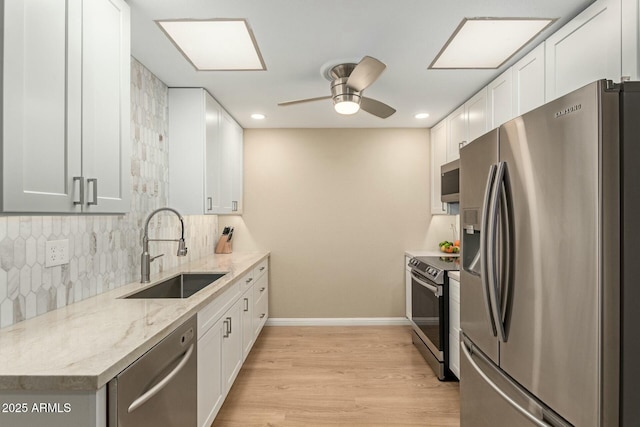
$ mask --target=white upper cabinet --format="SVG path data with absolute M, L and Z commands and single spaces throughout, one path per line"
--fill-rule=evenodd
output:
M 502 74 L 487 86 L 487 90 L 489 107 L 489 130 L 494 129 L 514 117 L 512 105 L 512 69 L 510 68 Z
M 447 124 L 447 120 L 443 120 L 431 129 L 430 141 L 431 147 L 431 214 L 446 214 L 445 204 L 441 202 L 441 183 L 440 166 L 447 162 L 447 145 L 448 139 Z
M 546 98 L 547 102 L 581 87 L 593 81 L 606 78 L 618 82 L 622 74 L 621 65 L 621 0 L 599 0 L 593 4 L 571 21 L 547 39 L 545 43 L 546 57 Z
M 82 119 L 83 174 L 89 185 L 87 192 L 91 200 L 87 200 L 87 212 L 123 212 L 129 210 L 131 162 L 130 109 L 130 51 L 129 6 L 122 0 L 88 0 L 83 2 L 83 43 L 82 68 L 83 72 L 82 109 Z
M 448 129 L 447 152 L 446 162 L 452 161 L 459 158 L 459 150 L 461 146 L 467 142 L 467 123 L 465 107 L 466 106 L 462 105 L 448 116 L 446 120 Z
M 621 24 L 622 38 L 621 50 L 622 60 L 622 70 L 621 75 L 627 77 L 631 80 L 636 81 L 640 79 L 640 36 L 639 32 L 640 24 L 640 0 L 622 0 L 621 7 L 622 9 L 621 14 L 622 20 Z
M 465 144 L 472 141 L 487 132 L 488 128 L 487 99 L 487 88 L 484 88 L 465 103 L 465 108 L 467 127 L 467 140 Z
M 4 16 L 2 79 L 3 96 L 2 125 L 2 211 L 19 213 L 42 212 L 59 213 L 78 212 L 127 212 L 130 207 L 130 113 L 130 39 L 129 6 L 122 0 L 105 0 L 54 2 L 46 0 L 7 0 L 3 2 Z
M 206 90 L 199 88 L 169 88 L 169 142 L 170 204 L 184 214 L 238 214 L 242 213 L 243 137 L 243 130 L 224 110 Z
M 545 103 L 545 56 L 544 43 L 542 43 L 519 61 L 512 68 L 513 90 L 513 115 L 516 117 L 542 105 Z

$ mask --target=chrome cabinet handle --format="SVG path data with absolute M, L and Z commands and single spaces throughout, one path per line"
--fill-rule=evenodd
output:
M 225 332 L 223 336 L 223 338 L 225 338 L 229 337 L 230 334 L 228 318 L 227 319 L 223 321 L 223 323 L 225 326 Z
M 232 211 L 234 211 L 234 212 L 238 210 L 238 202 L 236 201 L 232 201 Z
M 244 298 L 244 301 L 245 305 L 244 310 L 245 312 L 249 311 L 249 309 L 248 298 Z
M 266 268 L 263 266 L 261 267 L 260 267 L 259 271 L 262 271 Z
M 128 408 L 128 413 L 131 413 L 144 404 L 164 388 L 184 367 L 187 363 L 192 355 L 194 348 L 194 344 L 191 344 L 189 348 L 185 353 L 178 365 L 167 375 L 163 379 L 150 389 L 131 403 L 131 404 Z
M 246 284 L 250 283 L 253 279 L 254 278 L 248 278 L 245 282 Z
M 462 141 L 458 144 L 458 148 L 460 149 L 466 145 L 467 143 L 467 141 Z
M 85 196 L 84 191 L 84 177 L 80 176 L 76 177 L 73 177 L 73 182 L 79 182 L 79 201 L 74 201 L 73 204 L 76 205 L 83 205 Z
M 97 178 L 91 178 L 86 180 L 88 184 L 93 184 L 93 188 L 92 201 L 88 202 L 87 201 L 87 205 L 98 205 L 98 186 L 97 182 L 98 182 Z
M 460 340 L 460 345 L 467 360 L 473 368 L 489 386 L 511 405 L 515 409 L 537 426 L 540 427 L 553 427 L 537 417 L 521 406 L 510 397 L 487 376 L 473 359 L 473 357 L 468 348 L 464 340 Z M 478 357 L 482 358 L 482 357 L 478 352 Z
M 264 318 L 266 314 L 267 313 L 263 313 L 260 315 L 260 319 Z
M 267 287 L 262 287 L 260 290 L 260 292 L 263 292 L 266 288 Z
M 231 317 L 227 317 L 228 321 L 228 334 L 230 335 L 232 332 L 232 319 Z
M 211 211 L 212 209 L 212 197 L 207 197 L 207 201 L 208 205 L 207 210 Z

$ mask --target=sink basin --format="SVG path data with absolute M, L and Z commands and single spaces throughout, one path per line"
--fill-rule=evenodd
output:
M 227 272 L 221 273 L 185 273 L 165 280 L 155 285 L 127 296 L 124 298 L 131 299 L 144 299 L 167 298 L 188 298 L 197 292 L 203 289 L 223 277 Z

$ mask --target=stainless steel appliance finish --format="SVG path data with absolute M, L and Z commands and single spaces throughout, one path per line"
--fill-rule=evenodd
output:
M 463 231 L 461 281 L 461 377 L 461 422 L 463 426 L 600 426 L 633 425 L 640 420 L 638 405 L 622 404 L 640 399 L 640 371 L 636 367 L 640 349 L 635 343 L 640 316 L 636 308 L 624 311 L 627 329 L 621 329 L 620 293 L 635 287 L 630 271 L 623 275 L 622 266 L 632 261 L 632 254 L 619 251 L 628 242 L 640 239 L 639 226 L 626 224 L 620 210 L 629 206 L 628 214 L 636 216 L 640 193 L 630 187 L 637 186 L 638 152 L 635 146 L 640 135 L 620 127 L 628 120 L 637 122 L 640 115 L 640 83 L 632 82 L 614 86 L 610 82 L 598 81 L 502 125 L 461 149 L 461 218 Z M 626 161 L 623 147 L 633 147 L 636 157 Z M 630 167 L 619 167 L 625 160 Z
M 188 298 L 221 278 L 227 274 L 225 271 L 224 273 L 184 273 L 176 275 L 150 287 L 126 296 L 122 298 L 133 299 L 180 298 Z
M 415 257 L 410 260 L 412 288 L 411 292 L 412 316 L 410 320 L 412 325 L 412 341 L 432 368 L 441 381 L 454 375 L 449 371 L 449 337 L 448 283 L 447 271 L 458 270 L 458 257 Z
M 154 426 L 181 427 L 196 426 L 197 422 L 197 321 L 195 316 L 183 324 L 108 383 L 109 427 L 150 427 Z
M 441 166 L 441 201 L 444 203 L 459 203 L 460 173 L 460 165 L 459 158 Z
M 177 256 L 181 257 L 187 255 L 187 249 L 184 238 L 184 221 L 179 212 L 174 209 L 166 207 L 163 207 L 155 210 L 149 214 L 145 221 L 143 238 L 142 239 L 143 251 L 141 255 L 141 283 L 150 283 L 150 263 L 157 258 L 163 256 L 164 254 L 153 256 L 149 255 L 149 241 L 174 241 L 178 242 Z M 148 236 L 148 230 L 150 219 L 158 213 L 163 211 L 172 212 L 178 217 L 181 225 L 181 237 L 178 239 L 150 239 Z

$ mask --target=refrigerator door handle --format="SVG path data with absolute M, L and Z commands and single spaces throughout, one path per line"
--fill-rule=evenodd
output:
M 492 192 L 493 186 L 496 176 L 497 167 L 494 163 L 489 170 L 485 191 L 482 212 L 482 218 L 480 240 L 480 274 L 486 310 L 490 326 L 490 330 L 493 336 L 497 336 L 497 332 L 493 312 L 491 304 L 490 283 L 488 279 L 489 263 L 489 248 L 488 244 L 490 215 L 489 214 L 489 209 L 493 196 Z
M 500 288 L 500 277 L 498 271 L 498 255 L 499 249 L 497 239 L 499 227 L 499 204 L 501 199 L 504 180 L 506 163 L 501 161 L 497 166 L 496 175 L 493 184 L 491 199 L 489 203 L 487 239 L 487 278 L 490 298 L 493 316 L 493 322 L 498 333 L 499 338 L 506 343 L 506 334 L 504 324 L 502 317 L 502 302 Z
M 500 270 L 501 274 L 500 279 L 497 283 L 498 289 L 500 290 L 499 299 L 501 306 L 496 308 L 505 334 L 503 342 L 507 342 L 508 338 L 508 325 L 512 301 L 511 301 L 513 281 L 511 273 L 514 262 L 513 257 L 513 238 L 514 234 L 513 225 L 513 209 L 511 203 L 511 190 L 506 163 L 502 179 L 502 184 L 500 187 L 500 209 L 501 243 L 502 245 Z
M 539 427 L 554 427 L 553 425 L 546 422 L 533 414 L 519 404 L 489 378 L 473 358 L 475 357 L 472 354 L 473 349 L 469 350 L 465 339 L 464 338 L 459 342 L 463 353 L 469 363 L 476 372 L 484 381 L 510 405 L 535 425 Z M 483 358 L 481 354 L 477 353 L 479 357 Z

